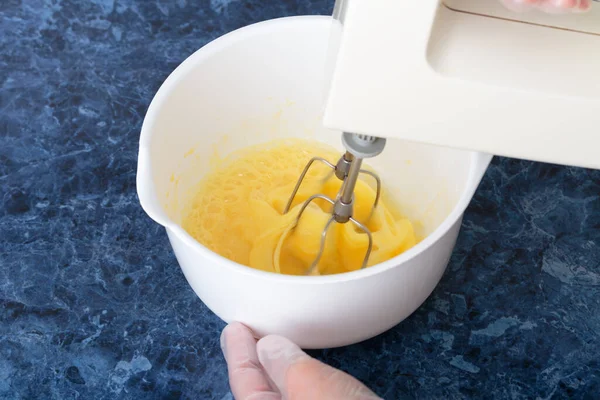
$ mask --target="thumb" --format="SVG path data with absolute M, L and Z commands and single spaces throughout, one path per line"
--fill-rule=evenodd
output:
M 286 338 L 271 335 L 260 340 L 257 345 L 257 351 L 260 362 L 271 379 L 285 399 L 308 399 L 315 400 L 324 399 L 337 400 L 371 400 L 380 399 L 376 395 L 358 380 L 343 372 L 310 357 L 297 346 Z

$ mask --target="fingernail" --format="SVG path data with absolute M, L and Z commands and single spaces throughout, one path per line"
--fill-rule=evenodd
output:
M 259 341 L 257 345 L 257 350 L 259 359 L 265 370 L 277 387 L 281 390 L 285 390 L 285 380 L 288 369 L 293 365 L 299 361 L 310 358 L 307 354 L 302 351 L 298 346 L 287 339 L 279 336 L 267 336 Z

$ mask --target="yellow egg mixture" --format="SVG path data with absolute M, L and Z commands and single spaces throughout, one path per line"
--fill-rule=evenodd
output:
M 285 274 L 304 275 L 319 251 L 322 230 L 330 217 L 331 205 L 323 200 L 314 201 L 305 211 L 297 226 L 293 225 L 303 202 L 313 194 L 322 193 L 334 200 L 342 185 L 331 169 L 318 163 L 313 164 L 288 213 L 282 214 L 300 174 L 312 156 L 321 156 L 335 163 L 340 156 L 339 152 L 318 142 L 303 140 L 286 140 L 247 148 L 230 156 L 202 180 L 192 201 L 184 215 L 183 228 L 194 238 L 213 251 L 231 260 L 256 269 Z M 376 194 L 371 176 L 362 176 L 356 187 L 354 218 L 366 225 L 373 234 L 373 247 L 368 266 L 383 262 L 413 247 L 417 243 L 412 223 L 403 217 L 390 199 L 384 195 L 375 211 L 371 213 Z M 329 230 L 323 256 L 315 273 L 319 275 L 336 274 L 360 269 L 368 246 L 368 237 L 351 223 L 341 224 L 334 223 Z

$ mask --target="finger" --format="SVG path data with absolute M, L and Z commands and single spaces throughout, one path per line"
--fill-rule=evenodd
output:
M 375 394 L 359 381 L 347 374 L 310 357 L 295 344 L 280 336 L 267 336 L 258 342 L 257 349 L 260 362 L 271 379 L 285 398 L 291 400 L 295 399 L 362 400 L 380 399 Z
M 591 7 L 591 0 L 581 0 L 579 6 L 579 11 L 584 11 L 582 12 L 588 11 Z
M 591 0 L 500 0 L 508 9 L 519 12 L 526 11 L 536 7 L 547 13 L 565 13 L 576 12 L 580 13 L 589 11 L 591 8 Z
M 562 10 L 567 11 L 577 6 L 579 0 L 542 0 L 540 3 L 541 8 L 550 9 Z
M 539 8 L 546 12 L 551 13 L 563 13 L 578 12 L 585 11 L 585 9 L 580 8 L 580 0 L 542 0 L 539 5 Z
M 501 0 L 504 6 L 510 10 L 520 12 L 530 10 L 534 6 L 536 6 L 539 2 L 544 0 Z
M 239 323 L 232 323 L 225 328 L 221 335 L 221 347 L 227 363 L 231 390 L 236 400 L 280 400 L 281 396 L 271 386 L 266 375 L 259 362 L 256 349 L 256 341 L 248 328 Z
M 547 0 L 550 4 L 551 2 L 553 6 L 557 8 L 569 9 L 573 8 L 577 6 L 579 1 L 577 0 Z

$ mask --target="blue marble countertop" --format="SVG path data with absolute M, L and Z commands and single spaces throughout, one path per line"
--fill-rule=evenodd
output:
M 0 13 L 0 399 L 151 398 L 230 399 L 225 364 L 218 345 L 223 323 L 202 304 L 187 284 L 172 253 L 163 229 L 149 219 L 139 206 L 135 190 L 136 158 L 141 121 L 155 92 L 171 71 L 196 49 L 228 31 L 260 20 L 295 14 L 330 14 L 334 0 L 1 0 Z M 456 399 L 465 398 L 523 399 L 600 399 L 600 172 L 504 159 L 495 159 L 466 215 L 457 248 L 441 284 L 423 306 L 402 324 L 375 339 L 350 347 L 311 353 L 323 360 L 360 378 L 384 398 Z

